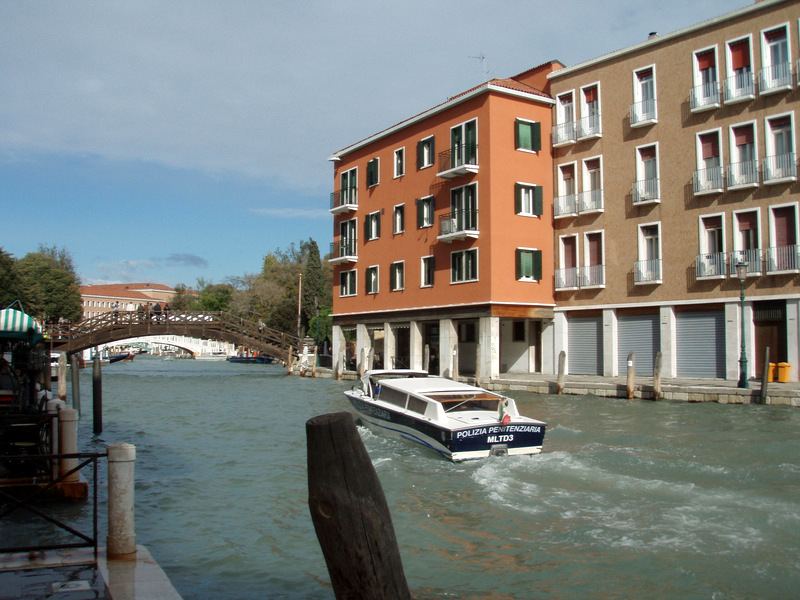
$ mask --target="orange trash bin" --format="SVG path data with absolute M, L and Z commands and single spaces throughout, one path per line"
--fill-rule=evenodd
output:
M 783 363 L 778 363 L 778 382 L 785 383 L 789 381 L 789 376 L 791 365 L 790 363 L 786 363 L 782 362 Z
M 775 380 L 776 373 L 777 367 L 776 363 L 769 363 L 768 366 L 768 382 L 774 382 Z

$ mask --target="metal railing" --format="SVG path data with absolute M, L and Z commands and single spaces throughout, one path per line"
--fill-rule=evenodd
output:
M 759 83 L 760 87 L 760 93 L 764 94 L 784 88 L 792 86 L 792 76 L 791 63 L 787 62 L 763 67 L 760 71 Z
M 794 152 L 765 157 L 763 162 L 764 174 L 764 183 L 789 179 L 797 177 L 797 166 Z
M 577 215 L 578 211 L 577 206 L 577 195 L 573 193 L 574 194 L 570 194 L 554 197 L 554 217 L 571 216 Z
M 724 183 L 723 170 L 720 166 L 703 169 L 699 169 L 694 172 L 693 183 L 694 194 L 698 194 L 716 192 L 722 192 Z
M 568 143 L 572 143 L 576 141 L 576 129 L 574 121 L 570 121 L 557 124 L 553 127 L 552 136 L 554 145 Z
M 444 151 L 439 154 L 438 163 L 438 168 L 439 172 L 443 172 L 460 167 L 468 165 L 474 166 L 478 164 L 477 156 L 478 148 L 477 144 L 470 144 L 463 143 L 454 145 L 449 149 Z
M 736 276 L 736 265 L 742 262 L 747 263 L 747 275 L 762 273 L 762 249 L 756 247 L 755 249 L 735 250 L 730 253 L 729 260 L 729 274 L 732 278 Z
M 727 184 L 729 188 L 740 186 L 749 186 L 759 184 L 758 161 L 756 160 L 742 162 L 730 163 L 727 170 Z
M 450 235 L 470 231 L 478 231 L 478 210 L 462 210 L 444 214 L 440 218 L 440 235 Z
M 690 109 L 696 110 L 718 106 L 720 102 L 719 82 L 713 81 L 699 85 L 693 87 L 690 99 Z
M 657 103 L 655 99 L 649 99 L 631 104 L 630 109 L 630 122 L 631 126 L 649 123 L 655 121 L 657 117 Z
M 330 196 L 330 210 L 334 210 L 338 208 L 351 207 L 357 207 L 358 201 L 357 189 L 347 189 L 332 192 Z
M 566 289 L 579 288 L 579 276 L 578 278 L 579 271 L 577 267 L 571 267 L 569 268 L 555 269 L 555 289 Z
M 724 86 L 724 102 L 733 102 L 739 100 L 751 99 L 755 97 L 755 79 L 752 71 L 747 70 L 739 73 L 725 79 Z
M 601 135 L 601 119 L 600 114 L 595 114 L 579 119 L 577 127 L 577 137 L 581 139 Z
M 800 246 L 796 245 L 790 245 L 778 247 L 769 247 L 766 252 L 766 270 L 768 273 L 777 272 L 792 272 L 800 270 Z
M 707 253 L 705 254 L 696 255 L 695 276 L 699 278 L 726 276 L 726 268 L 725 253 Z
M 638 180 L 634 182 L 632 191 L 634 204 L 648 202 L 655 202 L 660 200 L 660 189 L 659 180 L 658 178 Z
M 597 212 L 602 211 L 604 207 L 603 202 L 603 189 L 594 189 L 592 190 L 586 190 L 580 194 L 578 204 L 578 212 L 582 214 L 584 213 Z
M 601 287 L 605 286 L 605 265 L 589 265 L 589 266 L 580 267 L 579 284 L 581 288 L 597 287 Z
M 635 262 L 634 269 L 634 279 L 635 283 L 657 283 L 661 281 L 662 277 L 662 273 L 661 269 L 662 263 L 661 259 L 650 259 Z

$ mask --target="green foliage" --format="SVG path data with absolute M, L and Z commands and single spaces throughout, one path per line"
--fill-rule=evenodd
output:
M 179 284 L 175 287 L 176 293 L 171 302 L 170 306 L 173 311 L 189 311 L 194 309 L 194 305 L 196 302 L 196 298 L 187 288 L 184 284 Z
M 28 254 L 17 262 L 14 267 L 19 287 L 19 295 L 26 312 L 44 321 L 63 319 L 77 322 L 82 316 L 82 302 L 77 278 L 73 272 L 65 269 L 64 265 L 71 266 L 72 260 L 70 256 L 66 262 L 47 253 L 38 252 Z
M 18 277 L 15 268 L 16 261 L 12 255 L 5 252 L 0 246 L 0 309 L 4 309 L 20 297 Z
M 209 311 L 219 311 L 228 312 L 233 295 L 234 289 L 232 285 L 228 284 L 213 284 L 204 286 L 199 292 L 198 299 L 194 306 L 194 310 Z

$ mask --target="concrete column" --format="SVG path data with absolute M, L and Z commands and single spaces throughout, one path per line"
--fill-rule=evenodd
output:
M 363 324 L 357 324 L 356 329 L 356 341 L 357 363 L 357 371 L 361 376 L 367 368 L 366 363 L 369 349 L 371 346 L 369 334 L 367 327 Z
M 788 354 L 787 359 L 791 366 L 789 377 L 789 381 L 796 382 L 800 379 L 799 375 L 800 373 L 800 346 L 799 342 L 800 338 L 800 301 L 794 299 L 786 301 L 787 341 L 787 348 Z
M 725 327 L 725 345 L 726 367 L 726 379 L 737 381 L 739 378 L 739 359 L 740 339 L 739 302 L 727 302 L 724 307 Z
M 675 311 L 673 306 L 661 306 L 660 311 L 660 349 L 662 353 L 662 366 L 661 371 L 662 377 L 672 378 L 677 377 L 677 332 Z
M 620 375 L 618 362 L 617 358 L 618 354 L 618 321 L 615 309 L 604 309 L 602 313 L 602 334 L 603 338 L 602 342 L 603 352 L 603 372 L 605 376 L 615 376 Z
M 453 353 L 457 346 L 457 333 L 455 321 L 451 319 L 440 319 L 439 353 L 440 375 L 447 377 L 452 377 L 453 363 Z
M 51 448 L 47 451 L 57 454 L 60 448 L 59 439 L 59 411 L 66 406 L 63 401 L 56 399 L 52 399 L 47 402 L 46 407 L 47 413 L 54 416 L 51 422 L 50 426 Z M 59 463 L 58 459 L 54 459 L 51 466 L 51 470 L 53 479 L 57 478 L 60 472 Z
M 542 349 L 541 354 L 541 373 L 546 374 L 552 374 L 556 373 L 556 354 L 554 353 L 555 333 L 554 319 L 542 319 L 541 340 Z
M 479 342 L 481 355 L 477 358 L 479 366 L 479 371 L 482 378 L 494 379 L 500 376 L 500 319 L 497 317 L 481 317 L 479 320 Z
M 569 363 L 568 340 L 568 328 L 567 313 L 558 311 L 554 313 L 553 328 L 553 372 L 557 372 L 557 358 L 562 350 L 567 354 L 567 370 Z
M 336 378 L 340 379 L 344 369 L 346 345 L 344 333 L 341 327 L 342 326 L 334 325 L 332 329 L 332 350 L 332 365 Z
M 108 557 L 128 557 L 136 554 L 136 548 L 134 498 L 134 480 L 135 446 L 123 443 L 107 446 L 108 462 L 108 522 L 107 553 Z
M 59 454 L 78 454 L 78 415 L 77 411 L 71 408 L 64 408 L 60 410 L 58 419 L 59 423 Z M 60 460 L 59 471 L 59 476 L 62 477 L 69 471 L 78 465 L 78 458 L 65 458 Z M 77 471 L 65 478 L 65 481 L 75 482 L 79 480 L 79 474 Z
M 410 369 L 422 369 L 423 365 L 423 343 L 422 326 L 420 322 L 416 321 L 410 321 Z
M 395 368 L 396 350 L 396 335 L 390 323 L 386 322 L 384 325 L 384 368 Z

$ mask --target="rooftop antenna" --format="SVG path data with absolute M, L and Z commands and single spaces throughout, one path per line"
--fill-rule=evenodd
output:
M 484 81 L 488 81 L 488 76 L 490 72 L 487 70 L 486 63 L 486 56 L 482 53 L 477 56 L 469 56 L 469 58 L 481 60 L 483 71 L 484 77 Z

